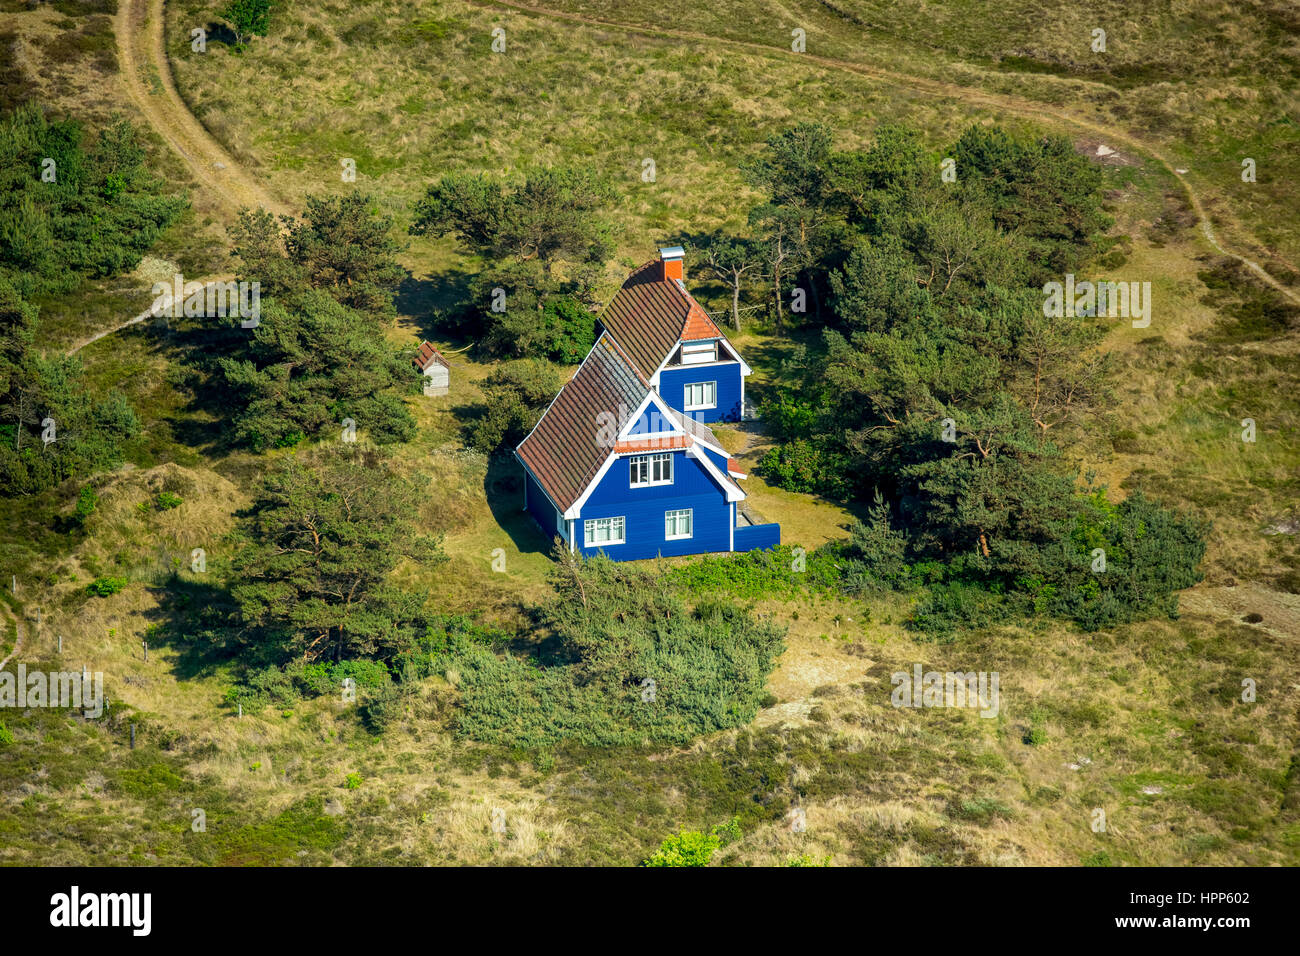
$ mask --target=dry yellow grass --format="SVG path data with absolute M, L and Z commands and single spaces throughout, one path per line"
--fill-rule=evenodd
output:
M 752 823 L 719 862 L 771 864 L 805 853 L 841 864 L 1075 864 L 1104 848 L 1117 863 L 1294 863 L 1296 823 L 1281 808 L 1295 743 L 1297 602 L 1258 583 L 1278 567 L 1280 540 L 1260 534 L 1291 488 L 1294 372 L 1273 362 L 1296 354 L 1293 337 L 1206 351 L 1197 344 L 1220 316 L 1200 301 L 1201 240 L 1179 231 L 1161 248 L 1144 237 L 1165 210 L 1159 173 L 1148 169 L 1116 202 L 1119 233 L 1135 236 L 1121 278 L 1152 278 L 1161 307 L 1149 331 L 1117 326 L 1106 345 L 1121 359 L 1119 427 L 1138 433 L 1132 450 L 1115 453 L 1106 434 L 1086 435 L 1070 452 L 1124 493 L 1161 475 L 1163 496 L 1216 514 L 1209 583 L 1185 597 L 1186 619 L 1088 636 L 1063 628 L 981 634 L 955 645 L 930 645 L 901 628 L 906 600 L 761 602 L 757 610 L 790 624 L 789 647 L 768 685 L 777 702 L 749 729 L 650 754 L 500 755 L 456 740 L 445 721 L 453 688 L 431 679 L 393 733 L 370 739 L 340 702 L 325 699 L 234 717 L 218 704 L 229 673 L 184 674 L 175 649 L 154 647 L 145 665 L 138 641 L 159 610 L 148 579 L 190 548 L 222 537 L 244 492 L 208 468 L 125 471 L 108 479 L 93 539 L 60 566 L 51 599 L 69 597 L 90 575 L 124 568 L 136 581 L 122 594 L 48 617 L 37 651 L 48 655 L 56 629 L 65 631 L 65 661 L 106 671 L 115 700 L 135 709 L 151 735 L 168 729 L 189 738 L 172 753 L 148 736 L 134 759 L 111 729 L 90 728 L 84 748 L 103 747 L 102 764 L 61 781 L 54 756 L 5 797 L 5 814 L 17 817 L 45 797 L 51 827 L 76 821 L 122 862 L 156 845 L 144 836 L 148 802 L 120 790 L 118 773 L 130 760 L 177 761 L 233 802 L 228 818 L 253 824 L 315 798 L 347 829 L 337 846 L 315 862 L 477 863 L 634 862 L 679 825 L 708 828 L 727 799 L 800 801 L 810 826 L 797 835 L 779 818 Z M 879 119 L 909 119 L 942 143 L 968 122 L 998 118 L 995 108 L 922 98 L 898 84 L 806 65 L 774 67 L 769 56 L 698 47 L 455 3 L 402 8 L 390 2 L 359 11 L 338 2 L 291 9 L 302 29 L 260 41 L 240 64 L 217 44 L 203 62 L 176 52 L 180 83 L 211 129 L 285 200 L 336 187 L 339 156 L 357 155 L 361 178 L 400 219 L 429 178 L 456 167 L 510 171 L 523 160 L 593 159 L 620 179 L 625 240 L 611 282 L 673 230 L 737 222 L 745 197 L 733 167 L 769 130 L 808 117 L 828 121 L 844 146 L 863 144 Z M 401 583 L 435 585 L 446 607 L 502 614 L 545 595 L 545 543 L 521 546 L 489 505 L 487 462 L 458 447 L 456 406 L 474 401 L 488 367 L 458 358 L 449 399 L 411 399 L 422 436 L 399 454 L 398 467 L 434 479 L 421 520 L 446 535 L 449 565 L 400 569 Z M 889 706 L 890 672 L 919 663 L 938 670 L 999 669 L 1003 680 L 1000 718 Z M 756 476 L 747 484 L 756 508 L 807 548 L 838 535 L 849 514 L 837 506 L 768 487 Z M 413 23 L 442 23 L 448 37 L 482 39 L 498 19 L 531 58 L 494 72 L 467 50 L 454 57 L 418 31 L 414 50 L 378 63 L 374 56 Z M 1034 89 L 1046 100 L 1092 104 L 1106 93 L 1089 79 L 995 77 L 969 64 L 946 74 L 948 81 Z M 1196 112 L 1212 88 L 1150 88 L 1130 100 L 1207 135 L 1216 115 Z M 430 283 L 458 261 L 446 244 L 415 242 L 405 261 Z M 173 479 L 195 482 L 180 509 L 141 515 L 134 507 Z M 907 66 L 915 51 L 854 43 L 846 30 L 833 53 Z M 746 779 L 747 742 L 776 750 L 772 781 Z M 1024 55 L 1060 57 L 1059 37 L 1035 33 L 1019 41 Z M 1231 433 L 1249 412 L 1270 440 L 1245 451 Z M 750 467 L 764 446 L 724 428 L 722 441 Z M 775 359 L 789 343 L 741 335 L 741 349 Z M 1194 163 L 1191 179 L 1229 197 L 1218 167 Z M 667 155 L 654 189 L 639 185 L 640 158 Z M 1243 674 L 1267 690 L 1250 709 L 1234 697 Z M 391 333 L 395 341 L 414 338 L 424 317 L 405 314 Z M 55 832 L 48 841 L 71 863 L 87 850 Z M 173 39 L 196 5 L 169 4 Z M 1112 822 L 1106 836 L 1090 830 L 1090 812 L 1101 805 Z M 1263 216 L 1254 197 L 1229 212 L 1257 223 Z M 1244 412 L 1218 393 L 1247 383 Z M 572 67 L 575 51 L 603 65 L 586 76 Z M 20 726 L 20 743 L 63 730 Z M 1235 81 L 1221 95 L 1245 104 L 1251 91 Z M 1036 720 L 1047 740 L 1026 745 L 1023 733 Z M 506 550 L 506 572 L 490 571 L 493 548 Z M 252 89 L 240 76 L 247 63 L 266 81 Z M 506 834 L 493 833 L 493 809 L 506 810 Z M 30 849 L 9 846 L 0 855 L 21 863 Z M 1251 610 L 1265 615 L 1256 627 L 1237 623 Z M 1286 245 L 1290 226 L 1270 226 Z M 184 819 L 179 795 L 166 808 Z M 1255 581 L 1228 588 L 1228 575 Z

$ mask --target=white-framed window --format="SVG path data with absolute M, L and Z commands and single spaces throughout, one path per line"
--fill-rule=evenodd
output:
M 613 545 L 625 543 L 625 520 L 623 516 L 605 518 L 589 519 L 584 522 L 584 547 L 594 547 L 604 545 Z
M 671 484 L 673 479 L 672 453 L 659 453 L 630 457 L 630 483 L 633 487 Z
M 681 351 L 681 361 L 683 365 L 710 363 L 717 360 L 717 344 L 713 342 L 683 344 Z
M 665 511 L 665 539 L 670 540 L 691 538 L 693 534 L 693 509 L 682 509 Z
M 691 410 L 715 408 L 717 404 L 717 382 L 702 382 L 686 384 L 684 390 L 684 410 Z

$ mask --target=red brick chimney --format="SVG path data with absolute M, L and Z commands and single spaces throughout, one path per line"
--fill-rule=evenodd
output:
M 662 273 L 665 281 L 672 280 L 684 281 L 684 249 L 680 246 L 673 246 L 659 249 L 659 254 L 662 265 Z

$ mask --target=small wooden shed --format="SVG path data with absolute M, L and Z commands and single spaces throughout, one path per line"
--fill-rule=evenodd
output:
M 423 341 L 413 363 L 416 368 L 424 377 L 424 395 L 446 395 L 449 391 L 450 365 L 438 349 L 427 341 Z

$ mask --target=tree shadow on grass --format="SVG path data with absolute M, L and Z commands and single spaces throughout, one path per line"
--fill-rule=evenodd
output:
M 153 348 L 167 358 L 171 367 L 176 370 L 171 380 L 177 390 L 188 397 L 183 406 L 185 414 L 165 416 L 161 419 L 176 441 L 211 459 L 223 459 L 240 447 L 234 440 L 231 424 L 238 410 L 231 390 L 225 383 L 220 364 L 221 358 L 232 358 L 241 354 L 244 340 L 251 332 L 226 319 L 181 319 L 151 320 L 146 330 Z
M 407 275 L 400 284 L 394 302 L 399 314 L 414 319 L 422 336 L 467 341 L 473 336 L 473 330 L 465 328 L 459 316 L 469 295 L 468 289 L 471 276 L 465 272 L 447 270 L 427 274 L 422 277 Z
M 144 617 L 150 624 L 148 631 L 150 646 L 165 646 L 177 651 L 173 673 L 181 680 L 211 676 L 236 661 L 249 666 L 255 665 L 245 645 L 237 639 L 238 631 L 234 623 L 235 606 L 229 591 L 219 585 L 173 573 L 161 584 L 154 587 L 160 598 L 156 607 L 144 613 Z
M 234 49 L 238 49 L 236 34 L 226 23 L 212 21 L 203 26 L 207 42 L 217 42 Z

